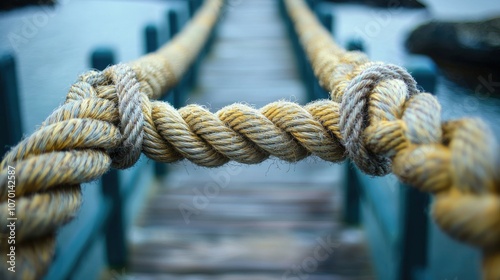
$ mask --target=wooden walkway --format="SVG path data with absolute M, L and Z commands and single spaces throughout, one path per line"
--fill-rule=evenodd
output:
M 127 279 L 340 279 L 373 279 L 362 230 L 344 228 L 339 220 L 340 196 L 339 189 L 344 167 L 323 162 L 318 159 L 311 158 L 296 164 L 291 164 L 272 159 L 256 166 L 245 166 L 232 163 L 218 169 L 207 169 L 183 162 L 169 166 L 169 174 L 164 181 L 155 186 L 130 233 L 131 261 L 130 271 L 126 273 Z M 206 105 L 212 112 L 232 102 L 245 102 L 259 107 L 272 101 L 286 99 L 304 103 L 306 94 L 297 72 L 291 46 L 273 0 L 233 1 L 221 23 L 217 39 L 212 52 L 201 68 L 199 85 L 188 101 Z

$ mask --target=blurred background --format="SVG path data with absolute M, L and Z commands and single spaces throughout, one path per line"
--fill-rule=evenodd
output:
M 253 167 L 231 163 L 216 169 L 198 167 L 186 161 L 167 165 L 157 164 L 144 157 L 132 169 L 109 173 L 105 179 L 83 185 L 84 204 L 77 218 L 59 231 L 56 255 L 45 279 L 480 279 L 480 254 L 476 249 L 452 240 L 439 230 L 429 217 L 430 197 L 401 184 L 391 175 L 375 179 L 362 174 L 351 163 L 333 164 L 311 157 L 298 163 L 287 163 L 273 158 Z M 24 135 L 31 134 L 55 108 L 64 102 L 66 93 L 79 74 L 93 68 L 101 69 L 109 64 L 131 61 L 165 43 L 188 22 L 203 1 L 190 0 L 124 1 L 61 0 L 57 1 L 3 1 L 0 5 L 1 104 L 2 130 L 7 131 L 1 143 L 4 153 Z M 365 51 L 372 60 L 393 63 L 407 67 L 424 89 L 436 95 L 443 107 L 443 120 L 472 115 L 484 118 L 498 138 L 500 134 L 500 74 L 500 2 L 488 0 L 420 0 L 316 1 L 307 2 L 341 46 Z M 258 107 L 282 99 L 303 103 L 327 96 L 314 79 L 280 0 L 226 0 L 221 19 L 211 39 L 180 85 L 170 92 L 166 100 L 178 106 L 194 103 L 205 105 L 213 112 L 231 103 L 241 102 Z M 121 190 L 113 196 L 114 217 L 124 223 L 111 223 L 102 189 L 107 184 Z M 17 102 L 20 112 L 10 112 Z

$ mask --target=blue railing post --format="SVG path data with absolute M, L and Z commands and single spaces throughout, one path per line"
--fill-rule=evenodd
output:
M 0 145 L 2 157 L 9 149 L 9 147 L 15 145 L 22 137 L 22 125 L 18 92 L 18 84 L 16 71 L 15 58 L 10 54 L 1 54 L 0 59 L 0 127 L 4 128 L 0 135 Z
M 179 33 L 180 29 L 179 22 L 179 16 L 177 11 L 173 9 L 169 9 L 167 13 L 168 24 L 169 28 L 170 38 L 172 38 Z
M 346 46 L 346 49 L 350 51 L 359 51 L 367 53 L 363 42 L 360 38 L 355 38 L 349 40 Z
M 144 32 L 145 36 L 145 53 L 149 53 L 153 52 L 157 50 L 160 44 L 159 43 L 159 39 L 158 28 L 153 24 L 148 24 L 145 28 Z
M 420 191 L 408 185 L 400 183 L 400 208 L 402 212 L 400 216 L 401 233 L 400 248 L 400 262 L 398 266 L 398 275 L 399 279 L 410 279 L 408 280 L 418 279 L 418 275 L 423 272 L 427 264 L 428 232 L 428 225 L 429 221 L 428 214 L 428 209 L 430 201 L 429 194 Z M 428 92 L 434 92 L 436 85 L 436 76 L 432 63 L 412 63 L 407 68 L 417 82 L 420 88 Z M 423 59 L 418 62 L 424 62 L 427 60 Z
M 109 218 L 105 226 L 105 233 L 107 260 L 109 267 L 116 269 L 125 267 L 127 263 L 127 250 L 126 245 L 125 232 L 122 195 L 120 189 L 120 178 L 118 170 L 112 169 L 102 177 L 102 192 L 105 198 L 112 203 L 112 207 Z M 102 70 L 108 66 L 114 64 L 115 60 L 113 51 L 108 48 L 98 48 L 92 53 L 91 60 L 92 67 L 98 70 Z
M 283 19 L 285 19 L 287 17 L 286 14 L 286 8 L 283 0 L 278 0 L 277 2 L 278 6 L 278 10 L 280 15 L 282 18 Z
M 344 223 L 351 225 L 356 225 L 360 223 L 360 194 L 361 188 L 358 176 L 356 171 L 357 167 L 348 159 L 344 164 L 346 169 L 345 174 L 345 180 L 343 186 L 343 200 L 342 219 Z
M 333 35 L 334 30 L 333 25 L 333 19 L 334 21 L 333 14 L 330 12 L 324 13 L 322 12 L 318 12 L 319 18 L 323 26 Z
M 418 190 L 406 184 L 401 184 L 400 189 L 400 208 L 402 212 L 400 216 L 401 217 L 400 226 L 401 224 L 400 262 L 398 266 L 399 279 L 407 279 L 409 280 L 418 279 L 416 274 L 423 271 L 427 263 L 428 231 L 428 209 L 430 200 L 429 195 Z
M 188 0 L 189 10 L 189 17 L 192 18 L 198 9 L 200 4 L 199 1 L 195 0 Z
M 311 10 L 315 10 L 314 9 L 316 3 L 316 0 L 306 0 L 307 5 L 308 5 Z
M 107 67 L 114 64 L 115 60 L 113 51 L 109 48 L 105 47 L 101 47 L 94 50 L 91 55 L 91 67 L 97 70 L 101 71 L 105 69 Z

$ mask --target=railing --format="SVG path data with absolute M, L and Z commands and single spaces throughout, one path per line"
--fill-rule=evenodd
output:
M 126 210 L 131 201 L 131 196 L 136 193 L 140 180 L 145 176 L 146 166 L 143 161 L 126 172 L 130 173 L 122 175 L 123 171 L 112 169 L 101 178 L 101 196 L 99 200 L 97 213 L 74 229 L 74 233 L 69 243 L 56 245 L 54 260 L 44 278 L 52 280 L 59 279 L 70 279 L 89 256 L 91 248 L 101 239 L 105 239 L 106 265 L 109 269 L 120 271 L 127 267 L 128 253 L 126 235 Z M 0 126 L 5 130 L 0 135 L 0 146 L 4 154 L 22 138 L 22 119 L 19 102 L 15 60 L 13 55 L 7 53 L 0 56 Z M 161 38 L 168 40 L 179 32 L 184 23 L 180 21 L 179 10 L 170 8 L 166 11 L 165 25 L 169 28 L 159 28 L 154 24 L 148 24 L 144 30 L 144 41 L 145 53 L 155 52 L 164 42 L 160 42 Z M 203 50 L 192 64 L 179 84 L 162 97 L 178 108 L 184 105 L 189 90 L 195 86 L 197 73 L 201 60 L 207 55 L 213 42 L 214 35 L 212 31 L 212 39 L 208 40 Z M 90 69 L 103 70 L 107 67 L 116 63 L 114 51 L 108 47 L 99 47 L 92 52 L 90 60 Z M 155 174 L 158 180 L 167 174 L 166 164 L 155 163 Z M 191 0 L 187 2 L 190 17 L 192 17 L 201 5 L 201 1 Z
M 364 224 L 373 234 L 380 233 L 380 238 L 369 236 L 369 241 L 373 251 L 380 252 L 385 252 L 385 256 L 374 256 L 373 261 L 379 277 L 383 279 L 425 279 L 424 269 L 427 265 L 428 245 L 428 222 L 429 195 L 399 182 L 392 174 L 381 178 L 374 178 L 363 173 L 352 164 L 348 159 L 344 165 L 345 171 L 345 178 L 343 184 L 343 220 L 347 225 L 358 226 L 363 219 Z M 279 1 L 279 8 L 281 16 L 286 23 L 288 33 L 292 43 L 298 67 L 301 71 L 301 76 L 305 84 L 310 101 L 325 98 L 329 98 L 329 94 L 321 87 L 318 80 L 315 76 L 308 58 L 295 30 L 291 19 L 286 10 L 284 1 Z M 417 58 L 406 67 L 413 76 L 421 88 L 428 92 L 434 92 L 436 81 L 434 67 L 425 60 L 421 61 Z M 319 8 L 322 1 L 314 0 L 308 0 L 308 4 L 323 25 L 333 36 L 335 27 L 335 17 L 332 11 L 324 11 Z M 358 38 L 353 38 L 346 45 L 347 50 L 353 50 L 364 51 L 364 42 Z M 392 191 L 397 195 L 392 197 L 380 190 L 387 189 L 388 182 L 394 185 Z M 394 197 L 397 201 L 385 202 Z

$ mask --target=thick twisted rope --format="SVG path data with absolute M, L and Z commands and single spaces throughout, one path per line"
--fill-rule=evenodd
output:
M 495 172 L 499 165 L 497 144 L 488 128 L 480 120 L 463 120 L 441 124 L 438 103 L 432 95 L 418 92 L 412 78 L 400 67 L 369 62 L 361 53 L 346 52 L 336 46 L 301 0 L 286 1 L 287 7 L 322 85 L 332 93 L 332 100 L 321 100 L 302 107 L 292 102 L 281 101 L 256 109 L 240 104 L 230 105 L 213 114 L 198 105 L 192 105 L 176 110 L 167 103 L 149 100 L 160 95 L 181 76 L 190 60 L 189 50 L 198 51 L 187 37 L 194 36 L 194 42 L 204 42 L 198 36 L 206 36 L 206 28 L 200 32 L 201 26 L 212 26 L 221 2 L 213 0 L 208 2 L 201 12 L 181 35 L 174 40 L 175 48 L 168 45 L 159 52 L 127 65 L 118 65 L 102 71 L 83 74 L 68 93 L 67 102 L 53 113 L 36 132 L 22 141 L 7 154 L 0 165 L 0 218 L 7 218 L 6 201 L 7 194 L 6 165 L 14 165 L 17 171 L 18 218 L 24 222 L 18 225 L 18 236 L 26 260 L 19 269 L 30 275 L 41 275 L 51 258 L 54 231 L 74 216 L 81 200 L 78 184 L 101 177 L 112 165 L 124 169 L 136 162 L 140 151 L 156 161 L 172 162 L 185 158 L 199 165 L 214 167 L 232 160 L 248 164 L 261 162 L 270 156 L 293 162 L 312 154 L 329 161 L 342 161 L 347 154 L 366 173 L 382 176 L 391 170 L 403 180 L 418 188 L 437 194 L 433 217 L 451 235 L 481 247 L 485 253 L 485 271 L 488 278 L 494 279 L 498 276 L 499 221 L 498 176 Z
M 150 143 L 152 121 L 151 114 L 144 114 L 144 110 L 151 109 L 149 98 L 158 98 L 168 89 L 175 85 L 188 68 L 205 43 L 217 19 L 223 4 L 223 0 L 208 0 L 201 9 L 180 34 L 158 51 L 131 63 L 113 66 L 102 72 L 91 71 L 81 76 L 71 88 L 67 96 L 67 101 L 45 120 L 41 127 L 10 150 L 0 164 L 0 219 L 6 221 L 9 216 L 8 203 L 8 166 L 15 166 L 16 174 L 16 252 L 16 274 L 8 271 L 8 256 L 2 252 L 0 268 L 0 279 L 38 279 L 46 271 L 53 257 L 55 241 L 54 234 L 55 230 L 72 219 L 80 207 L 82 199 L 79 184 L 100 178 L 111 166 L 118 168 L 126 168 L 132 166 L 140 157 L 144 144 Z M 0 245 L 3 252 L 7 252 L 12 243 L 8 243 L 9 231 L 8 227 L 1 227 Z M 152 145 L 152 149 L 165 147 Z M 172 156 L 177 156 L 178 152 L 172 151 Z
M 451 236 L 480 248 L 483 253 L 484 279 L 500 279 L 500 158 L 498 144 L 489 128 L 479 119 L 466 119 L 441 123 L 439 105 L 434 97 L 425 93 L 419 93 L 411 76 L 404 70 L 396 66 L 369 62 L 366 56 L 359 52 L 347 52 L 338 46 L 302 0 L 284 0 L 297 33 L 321 85 L 331 93 L 332 100 L 340 103 L 340 121 L 341 141 L 350 157 L 362 171 L 374 175 L 384 175 L 392 170 L 403 181 L 421 190 L 436 194 L 432 214 L 438 225 Z

